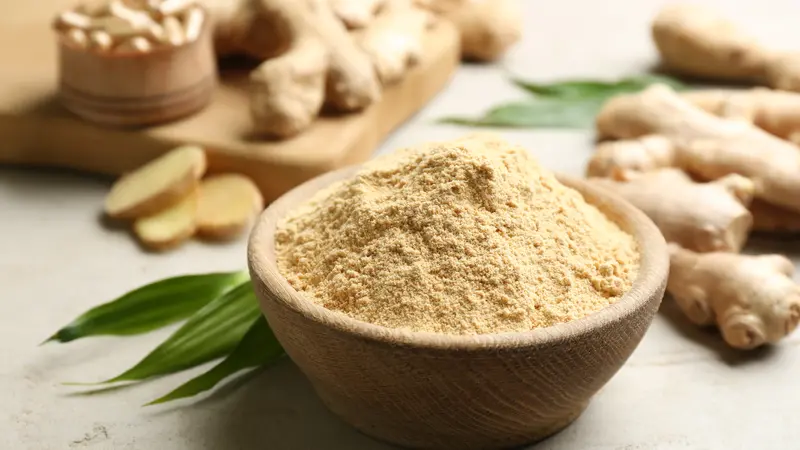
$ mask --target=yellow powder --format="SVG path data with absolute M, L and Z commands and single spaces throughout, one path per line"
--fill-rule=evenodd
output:
M 454 334 L 471 334 L 530 330 L 580 318 L 617 301 L 630 287 L 638 269 L 639 256 L 635 240 L 572 189 L 564 186 L 522 149 L 492 137 L 473 135 L 452 142 L 430 144 L 380 157 L 362 167 L 354 177 L 333 185 L 294 210 L 278 226 L 276 241 L 279 269 L 293 287 L 323 306 L 367 322 L 389 327 Z

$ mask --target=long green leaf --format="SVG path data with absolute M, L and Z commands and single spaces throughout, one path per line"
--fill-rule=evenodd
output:
M 580 101 L 594 99 L 606 99 L 619 94 L 638 92 L 653 84 L 658 83 L 666 84 L 676 90 L 685 90 L 685 85 L 679 81 L 669 77 L 657 75 L 641 75 L 612 81 L 602 80 L 574 79 L 550 83 L 536 83 L 520 79 L 513 79 L 515 84 L 535 95 L 554 99 Z
M 193 396 L 213 388 L 224 379 L 242 370 L 265 365 L 273 363 L 284 355 L 284 351 L 275 337 L 265 318 L 262 314 L 253 324 L 234 350 L 222 361 L 208 371 L 188 381 L 166 395 L 147 404 L 151 405 L 163 403 L 174 400 Z
M 531 99 L 499 105 L 487 111 L 480 117 L 446 117 L 438 122 L 461 125 L 487 127 L 531 128 L 566 128 L 577 129 L 591 127 L 603 103 L 615 95 L 638 92 L 655 83 L 666 84 L 680 91 L 686 87 L 677 80 L 668 77 L 656 75 L 644 75 L 611 81 L 603 80 L 574 79 L 550 83 L 536 83 L 515 78 L 513 82 L 534 95 Z
M 232 351 L 243 337 L 250 326 L 260 313 L 251 282 L 247 280 L 208 304 L 195 314 L 166 340 L 134 366 L 116 377 L 95 384 L 100 384 L 124 381 L 135 381 L 172 373 L 202 364 L 226 355 Z
M 89 310 L 58 331 L 45 342 L 55 341 L 64 343 L 91 336 L 106 335 L 131 335 L 145 333 L 185 319 L 213 300 L 240 283 L 248 279 L 247 272 L 229 272 L 179 276 L 158 281 L 136 289 L 110 302 L 100 305 Z
M 441 119 L 440 122 L 453 124 L 486 127 L 511 127 L 528 128 L 532 127 L 549 128 L 584 128 L 592 126 L 594 119 L 602 104 L 598 101 L 571 101 L 549 100 L 533 100 L 509 103 L 495 107 L 485 113 L 482 117 L 474 118 L 452 117 Z

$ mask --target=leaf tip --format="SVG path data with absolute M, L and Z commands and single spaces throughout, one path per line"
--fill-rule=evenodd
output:
M 102 382 L 77 382 L 70 381 L 66 382 L 61 382 L 61 385 L 68 386 L 81 386 L 85 387 L 92 386 L 96 386 L 104 383 Z
M 141 407 L 146 407 L 164 403 L 167 401 L 166 397 L 163 397 L 156 399 L 141 405 Z

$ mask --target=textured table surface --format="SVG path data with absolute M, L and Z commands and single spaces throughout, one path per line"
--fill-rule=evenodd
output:
M 0 448 L 19 450 L 102 449 L 187 450 L 328 449 L 378 450 L 392 448 L 364 437 L 331 415 L 321 404 L 298 369 L 288 361 L 248 377 L 247 383 L 233 382 L 200 401 L 155 408 L 139 407 L 200 371 L 183 373 L 124 389 L 91 396 L 77 396 L 60 382 L 100 380 L 128 367 L 166 336 L 167 330 L 133 339 L 100 338 L 64 345 L 36 346 L 42 339 L 86 309 L 144 283 L 175 274 L 245 268 L 245 240 L 219 247 L 194 243 L 167 255 L 149 255 L 140 251 L 126 232 L 104 228 L 97 216 L 110 181 L 78 174 L 3 168 L 0 172 L 0 409 Z M 773 348 L 742 355 L 727 349 L 715 334 L 689 327 L 668 299 L 637 351 L 573 425 L 535 449 L 800 449 L 800 332 Z M 432 123 L 435 118 L 449 114 L 475 114 L 495 103 L 524 95 L 506 82 L 506 72 L 543 81 L 559 77 L 616 76 L 642 72 L 657 60 L 649 36 L 648 21 L 663 2 L 652 0 L 561 0 L 557 2 L 526 1 L 526 38 L 499 66 L 463 66 L 447 90 L 385 143 L 380 152 L 429 140 L 456 137 L 466 130 Z M 712 1 L 771 44 L 787 47 L 800 46 L 800 33 L 796 26 L 800 3 L 789 0 L 725 2 Z M 527 147 L 549 168 L 580 176 L 590 152 L 591 132 L 549 131 L 503 131 L 504 136 Z M 800 262 L 800 244 L 753 239 L 749 250 L 785 252 Z

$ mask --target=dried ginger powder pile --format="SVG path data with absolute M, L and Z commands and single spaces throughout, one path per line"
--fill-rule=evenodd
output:
M 431 144 L 382 156 L 363 166 L 354 177 L 334 184 L 288 214 L 278 226 L 276 242 L 279 269 L 292 286 L 320 305 L 363 321 L 394 328 L 454 334 L 476 334 L 528 330 L 580 318 L 617 301 L 630 287 L 639 267 L 636 241 L 575 191 L 562 185 L 524 150 L 492 137 L 469 136 L 452 142 Z

